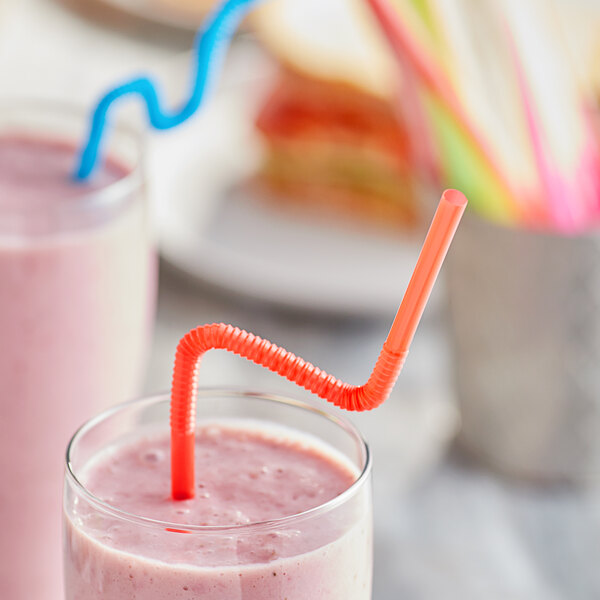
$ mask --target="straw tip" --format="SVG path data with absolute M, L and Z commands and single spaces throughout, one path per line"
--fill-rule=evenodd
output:
M 461 192 L 457 190 L 453 189 L 448 189 L 443 192 L 442 197 L 444 201 L 454 206 L 459 207 L 464 207 L 467 205 L 468 201 L 465 195 Z

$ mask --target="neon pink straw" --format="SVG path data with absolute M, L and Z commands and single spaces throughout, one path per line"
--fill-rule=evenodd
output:
M 574 226 L 574 217 L 569 206 L 569 200 L 570 196 L 567 183 L 551 165 L 546 156 L 542 132 L 537 120 L 533 106 L 534 102 L 512 35 L 508 32 L 509 44 L 526 121 L 543 196 L 548 202 L 551 220 L 558 230 L 565 232 L 573 230 Z

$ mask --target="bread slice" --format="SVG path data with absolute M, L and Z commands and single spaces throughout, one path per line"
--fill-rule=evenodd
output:
M 388 51 L 386 43 L 365 3 L 360 0 L 267 0 L 257 9 L 253 19 L 253 24 L 260 39 L 287 67 L 311 77 L 348 84 L 372 94 L 388 98 L 393 95 L 397 74 L 397 69 L 393 58 Z

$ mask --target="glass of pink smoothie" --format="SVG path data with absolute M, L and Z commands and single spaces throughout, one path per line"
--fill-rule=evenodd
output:
M 319 405 L 276 396 L 218 389 L 200 391 L 197 409 L 196 450 L 196 494 L 192 500 L 171 500 L 169 422 L 169 398 L 156 397 L 121 405 L 88 422 L 76 433 L 68 447 L 64 496 L 64 565 L 66 600 L 174 600 L 371 600 L 372 569 L 371 463 L 368 448 L 353 425 Z
M 86 418 L 120 399 L 137 394 L 154 311 L 156 274 L 154 253 L 151 248 L 139 136 L 124 128 L 116 126 L 105 149 L 108 158 L 90 184 L 77 184 L 70 178 L 76 164 L 76 146 L 86 135 L 87 112 L 54 104 L 21 102 L 0 106 L 0 517 L 3 526 L 0 538 L 0 598 L 14 600 L 56 600 L 62 597 L 60 525 L 61 489 L 64 447 L 74 428 Z

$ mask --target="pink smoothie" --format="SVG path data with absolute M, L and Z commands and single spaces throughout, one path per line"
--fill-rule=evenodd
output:
M 126 513 L 170 523 L 153 527 L 101 514 L 85 501 L 69 504 L 65 521 L 65 570 L 66 600 L 176 600 L 369 600 L 371 596 L 371 526 L 368 499 L 364 497 L 316 516 L 293 519 L 255 528 L 249 524 L 287 517 L 315 508 L 341 495 L 358 477 L 354 468 L 331 449 L 285 429 L 250 429 L 224 423 L 200 427 L 196 443 L 197 494 L 193 500 L 177 501 L 170 500 L 170 445 L 167 437 L 147 437 L 106 452 L 91 460 L 82 478 L 87 489 L 98 498 Z M 186 526 L 243 526 L 223 531 L 185 532 Z
M 136 392 L 152 312 L 153 260 L 149 247 L 145 210 L 137 189 L 107 208 L 101 198 L 94 199 L 89 192 L 123 181 L 128 172 L 109 160 L 91 186 L 73 184 L 69 177 L 75 163 L 74 148 L 65 143 L 34 138 L 0 135 L 0 521 L 0 598 L 8 600 L 58 600 L 62 599 L 60 515 L 64 448 L 74 428 L 101 408 Z

